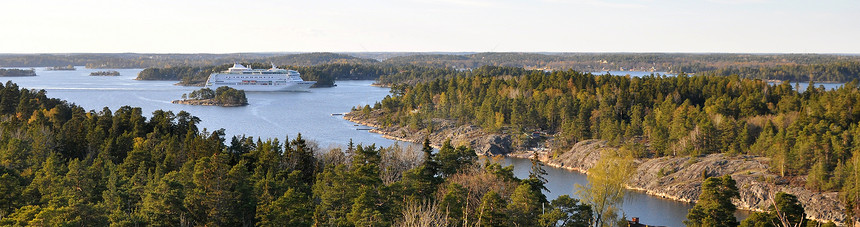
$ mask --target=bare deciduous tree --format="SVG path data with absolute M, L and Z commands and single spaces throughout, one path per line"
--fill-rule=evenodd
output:
M 387 148 L 382 149 L 381 154 L 381 162 L 380 166 L 382 179 L 384 184 L 388 185 L 401 179 L 404 172 L 408 170 L 416 167 L 423 162 L 421 153 L 419 148 L 414 146 L 405 147 L 405 148 L 396 143 L 395 144 Z
M 407 227 L 417 227 L 440 226 L 448 226 L 448 213 L 441 209 L 437 203 L 426 200 L 422 202 L 411 201 L 406 204 L 402 211 L 402 219 L 394 226 Z

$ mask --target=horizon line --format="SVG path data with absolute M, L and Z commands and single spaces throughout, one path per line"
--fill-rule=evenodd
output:
M 615 52 L 608 51 L 604 52 L 596 51 L 591 52 L 587 51 L 578 52 L 556 51 L 261 51 L 259 52 L 25 52 L 0 53 L 0 55 L 69 55 L 92 54 L 144 54 L 167 55 L 193 55 L 197 54 L 216 55 L 253 54 L 295 54 L 318 53 L 405 53 L 428 54 L 466 54 L 489 53 L 525 53 L 548 54 L 566 54 L 570 53 L 587 54 L 743 54 L 766 55 L 800 55 L 804 54 L 827 55 L 860 55 L 860 53 L 840 52 L 741 52 L 642 52 L 625 52 L 621 51 Z

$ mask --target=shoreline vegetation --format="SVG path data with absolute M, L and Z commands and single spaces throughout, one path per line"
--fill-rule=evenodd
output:
M 510 67 L 544 71 L 559 71 L 572 70 L 584 72 L 627 71 L 660 72 L 726 76 L 737 75 L 744 78 L 798 82 L 805 81 L 830 81 L 844 83 L 860 78 L 860 56 L 854 55 L 820 54 L 756 54 L 734 53 L 706 54 L 662 53 L 441 53 L 437 54 L 419 53 L 300 53 L 294 54 L 270 53 L 216 54 L 22 54 L 0 55 L 0 65 L 8 67 L 49 67 L 61 65 L 84 65 L 88 68 L 150 68 L 167 69 L 187 67 L 192 69 L 181 74 L 166 72 L 165 78 L 141 76 L 140 80 L 175 80 L 187 84 L 199 84 L 201 79 L 195 75 L 203 68 L 223 66 L 239 62 L 256 62 L 267 68 L 273 64 L 301 71 L 304 79 L 318 81 L 317 86 L 333 86 L 327 81 L 337 79 L 342 80 L 371 79 L 399 73 L 416 74 L 427 70 L 414 70 L 415 67 L 445 70 L 468 71 L 487 66 Z M 203 82 L 209 73 L 204 73 Z
M 696 203 L 699 196 L 698 186 L 705 180 L 701 175 L 716 176 L 729 175 L 738 180 L 740 199 L 733 201 L 739 209 L 757 212 L 765 212 L 778 191 L 790 192 L 803 201 L 809 219 L 821 222 L 833 221 L 838 224 L 844 224 L 845 218 L 841 213 L 845 208 L 836 192 L 821 193 L 805 189 L 801 186 L 776 184 L 780 177 L 768 172 L 770 159 L 751 156 L 731 157 L 720 154 L 712 154 L 699 157 L 639 158 L 634 160 L 637 166 L 634 174 L 628 182 L 623 185 L 626 189 L 644 192 L 649 195 L 680 202 Z M 549 166 L 589 175 L 588 171 L 600 158 L 602 150 L 607 149 L 617 150 L 622 148 L 607 146 L 607 141 L 595 140 L 587 140 L 575 144 L 570 150 L 559 153 L 549 151 L 545 148 L 523 147 L 498 147 L 496 153 L 486 150 L 476 149 L 476 154 L 483 156 L 501 156 L 524 159 L 531 159 L 535 153 L 540 161 Z M 420 143 L 422 138 L 431 138 L 431 146 L 437 149 L 441 147 L 445 140 L 452 140 L 454 144 L 467 144 L 473 147 L 490 147 L 479 143 L 489 137 L 498 136 L 478 130 L 464 133 L 463 128 L 479 128 L 475 126 L 462 126 L 452 130 L 447 130 L 452 125 L 442 126 L 438 130 L 430 134 L 423 130 L 416 131 L 394 126 L 386 127 L 371 117 L 363 117 L 359 111 L 354 111 L 342 115 L 345 120 L 373 128 L 369 132 L 380 134 L 383 138 L 412 143 Z
M 0 77 L 24 77 L 37 76 L 34 69 L 4 69 L 0 68 Z
M 582 141 L 603 140 L 609 148 L 629 151 L 643 165 L 653 165 L 635 177 L 644 181 L 634 184 L 634 188 L 645 188 L 655 193 L 692 201 L 697 198 L 699 186 L 705 178 L 726 175 L 738 177 L 741 205 L 749 209 L 766 209 L 773 192 L 784 191 L 795 195 L 811 209 L 807 213 L 811 219 L 853 222 L 856 201 L 860 200 L 860 188 L 853 187 L 860 179 L 860 155 L 857 149 L 860 145 L 860 112 L 851 111 L 860 100 L 860 87 L 857 81 L 847 83 L 835 90 L 813 88 L 800 93 L 789 83 L 771 84 L 761 80 L 727 76 L 680 75 L 672 77 L 653 76 L 633 77 L 588 74 L 573 71 L 557 72 L 538 72 L 515 69 L 486 67 L 466 73 L 433 77 L 411 84 L 391 85 L 391 95 L 372 105 L 354 108 L 345 118 L 373 125 L 373 132 L 414 142 L 427 137 L 435 143 L 449 139 L 474 147 L 478 154 L 499 155 L 525 150 L 543 151 L 550 160 L 568 156 Z M 574 158 L 557 165 L 585 165 L 582 159 Z M 735 170 L 726 166 L 736 164 Z
M 98 71 L 92 72 L 88 75 L 91 76 L 120 76 L 120 74 L 118 71 L 112 70 L 108 70 L 110 71 Z
M 171 102 L 175 104 L 194 105 L 214 106 L 231 107 L 245 106 L 248 105 L 247 99 L 244 90 L 239 90 L 226 86 L 222 86 L 213 91 L 208 88 L 203 88 L 192 92 L 188 94 L 183 94 L 181 100 L 175 100 Z

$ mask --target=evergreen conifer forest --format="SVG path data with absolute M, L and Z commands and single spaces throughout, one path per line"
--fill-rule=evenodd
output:
M 47 97 L 45 92 L 19 88 L 15 83 L 6 82 L 0 95 L 0 145 L 0 226 L 139 226 L 144 225 L 167 226 L 380 226 L 431 223 L 437 225 L 514 224 L 534 226 L 538 223 L 586 223 L 590 217 L 590 207 L 570 198 L 548 202 L 541 190 L 545 182 L 538 173 L 526 179 L 515 179 L 512 168 L 492 163 L 478 164 L 474 151 L 467 147 L 454 147 L 448 142 L 436 153 L 426 142 L 422 151 L 411 151 L 396 146 L 387 148 L 351 143 L 345 149 L 321 150 L 299 134 L 292 139 L 236 137 L 227 139 L 223 130 L 208 131 L 197 128 L 200 119 L 185 112 L 174 113 L 157 110 L 147 119 L 139 108 L 125 106 L 115 110 L 88 111 L 62 100 Z M 552 210 L 552 215 L 541 215 L 540 209 Z

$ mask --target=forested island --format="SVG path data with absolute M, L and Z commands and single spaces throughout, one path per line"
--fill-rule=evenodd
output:
M 45 68 L 45 70 L 52 71 L 69 71 L 76 70 L 76 68 L 72 65 L 68 65 L 66 66 L 54 66 Z
M 182 95 L 182 100 L 175 100 L 171 102 L 177 104 L 194 105 L 221 106 L 227 107 L 242 106 L 248 105 L 247 99 L 244 90 L 238 90 L 227 86 L 217 87 L 214 91 L 208 88 L 204 88 L 190 92 L 192 93 Z
M 91 76 L 120 76 L 120 73 L 117 71 L 112 70 L 108 71 L 98 71 L 92 72 L 88 75 Z
M 4 69 L 0 68 L 0 77 L 21 77 L 32 76 L 36 76 L 35 70 L 33 69 Z
M 637 170 L 636 178 L 648 179 L 637 186 L 684 200 L 695 201 L 699 194 L 668 190 L 658 182 L 671 183 L 679 179 L 695 189 L 704 176 L 731 175 L 740 179 L 745 186 L 740 188 L 741 199 L 748 209 L 766 210 L 773 195 L 767 195 L 768 190 L 789 190 L 801 196 L 811 217 L 842 222 L 858 220 L 860 189 L 856 186 L 860 179 L 860 123 L 860 90 L 856 79 L 833 91 L 820 90 L 811 83 L 807 91 L 799 93 L 788 83 L 771 85 L 764 81 L 731 76 L 680 75 L 671 77 L 659 76 L 630 77 L 592 74 L 573 71 L 544 72 L 502 68 L 484 68 L 474 73 L 426 75 L 423 83 L 392 85 L 392 95 L 374 105 L 357 108 L 349 115 L 354 120 L 380 127 L 378 131 L 391 137 L 414 141 L 419 137 L 444 138 L 457 135 L 451 131 L 461 125 L 478 127 L 485 135 L 504 135 L 491 138 L 509 138 L 507 152 L 544 147 L 548 150 L 543 160 L 567 167 L 578 164 L 586 170 L 594 166 L 593 162 L 575 161 L 593 158 L 599 161 L 600 153 L 575 154 L 594 140 L 606 142 L 605 147 L 628 151 L 647 168 Z M 479 139 L 462 138 L 468 143 L 484 143 Z M 692 167 L 700 168 L 698 174 L 687 175 Z M 737 162 L 737 167 L 725 166 Z

